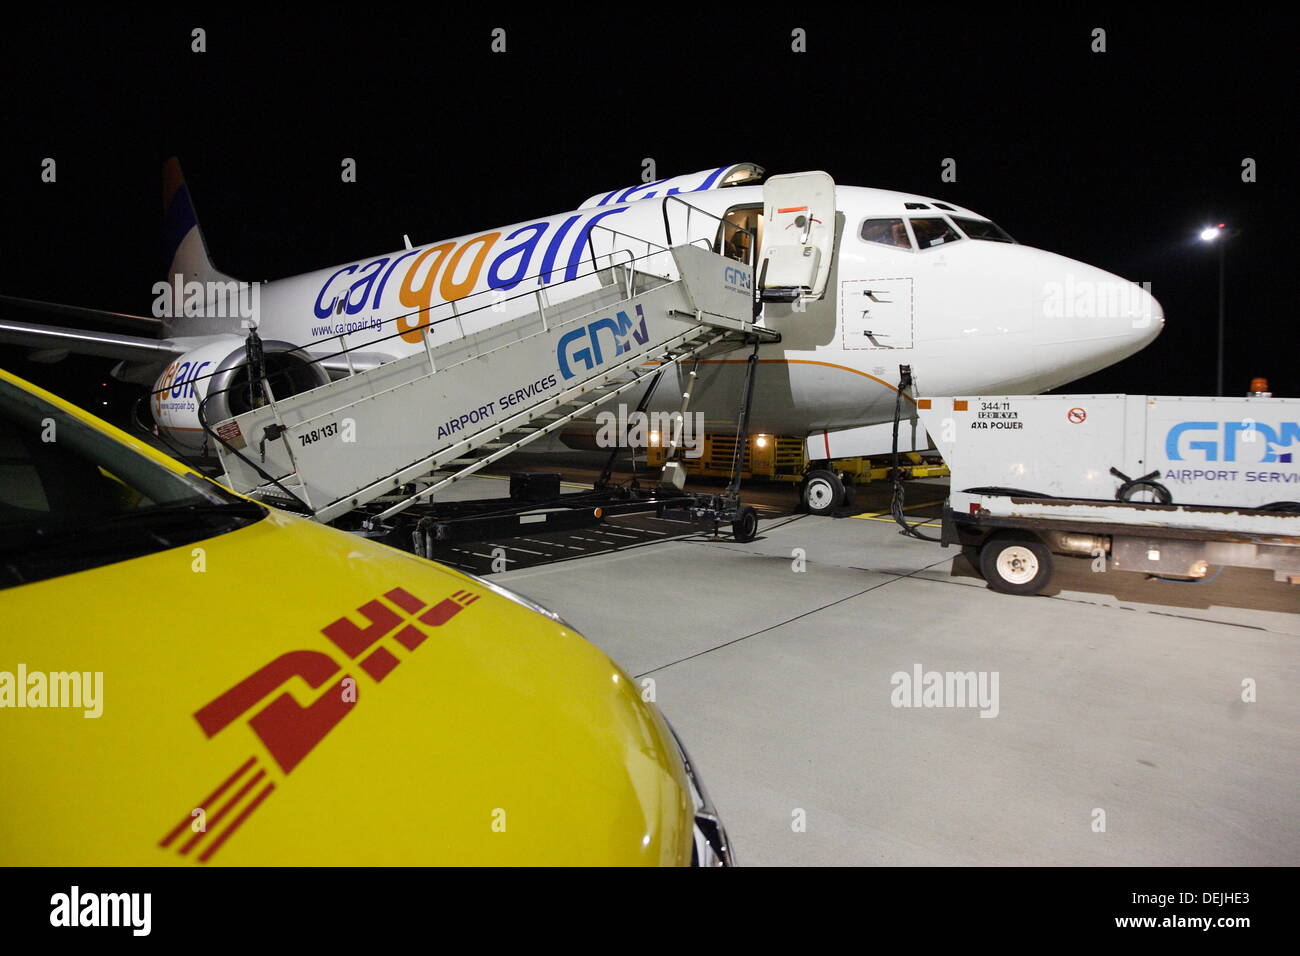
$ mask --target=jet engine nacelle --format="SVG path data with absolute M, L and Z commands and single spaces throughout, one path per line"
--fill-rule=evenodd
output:
M 203 417 L 210 427 L 253 408 L 244 340 L 234 335 L 209 342 L 177 358 L 158 376 L 149 399 L 149 407 L 155 422 L 172 442 L 188 452 L 199 454 L 213 454 L 212 440 L 204 431 L 199 415 L 200 404 L 204 402 Z M 287 342 L 268 340 L 263 342 L 268 381 L 276 398 L 286 397 L 329 383 L 329 373 L 299 348 Z

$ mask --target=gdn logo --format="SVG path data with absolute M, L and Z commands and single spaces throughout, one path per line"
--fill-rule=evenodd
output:
M 748 270 L 729 266 L 724 269 L 723 282 L 725 290 L 747 294 L 752 294 L 752 283 L 751 276 Z
M 1241 460 L 1264 463 L 1293 463 L 1293 453 L 1289 447 L 1300 442 L 1300 422 L 1281 422 L 1275 427 L 1246 418 L 1240 421 L 1213 422 L 1209 421 L 1192 421 L 1179 423 L 1171 427 L 1166 437 L 1165 448 L 1166 457 L 1171 461 L 1194 460 L 1233 462 Z M 1189 440 L 1183 441 L 1185 434 Z
M 629 336 L 636 345 L 644 345 L 648 340 L 648 332 L 643 307 L 638 302 L 635 306 L 637 320 L 633 320 L 625 311 L 618 311 L 615 317 L 604 317 L 566 333 L 559 341 L 557 348 L 557 359 L 562 377 L 566 380 L 576 377 L 571 364 L 581 363 L 588 371 L 604 363 L 606 356 L 602 348 L 600 333 L 605 332 L 607 344 L 612 344 L 615 358 L 633 349 Z
M 73 885 L 69 893 L 56 893 L 51 898 L 50 924 L 56 927 L 131 927 L 134 936 L 148 936 L 151 929 L 151 893 L 81 893 L 78 886 Z

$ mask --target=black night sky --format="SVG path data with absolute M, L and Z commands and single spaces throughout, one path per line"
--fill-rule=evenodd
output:
M 1299 395 L 1294 255 L 1295 43 L 1293 31 L 1258 14 L 1119 15 L 1096 7 L 1069 14 L 954 14 L 926 6 L 883 16 L 875 3 L 814 16 L 729 6 L 727 16 L 630 8 L 547 16 L 494 12 L 456 21 L 445 7 L 317 9 L 277 17 L 219 12 L 62 15 L 8 22 L 0 43 L 5 119 L 0 149 L 0 293 L 147 314 L 152 283 L 161 276 L 160 162 L 179 154 L 215 261 L 240 279 L 270 279 L 400 247 L 404 231 L 417 243 L 566 210 L 594 192 L 639 182 L 642 157 L 654 157 L 660 177 L 749 160 L 773 173 L 822 168 L 840 182 L 912 191 L 958 202 L 993 218 L 1018 239 L 1150 284 L 1168 317 L 1162 338 L 1137 356 L 1064 390 L 1170 394 L 1213 394 L 1218 287 L 1217 258 L 1195 235 L 1204 224 L 1225 221 L 1241 229 L 1227 250 L 1227 393 L 1245 393 L 1251 376 L 1268 376 L 1277 395 Z M 90 402 L 111 361 L 80 358 L 40 367 L 14 349 L 0 349 L 0 363 L 77 401 Z M 44 156 L 58 160 L 58 184 L 39 181 Z M 358 183 L 340 182 L 341 158 L 357 159 Z M 190 53 L 190 29 L 207 30 L 207 53 Z M 808 53 L 789 52 L 794 27 L 807 29 Z M 492 28 L 507 30 L 507 53 L 489 51 Z M 939 181 L 944 157 L 957 159 L 957 183 Z M 1107 53 L 1089 50 L 1094 27 L 1107 29 Z M 1258 182 L 1242 183 L 1244 157 L 1257 160 Z M 133 392 L 112 386 L 115 406 Z

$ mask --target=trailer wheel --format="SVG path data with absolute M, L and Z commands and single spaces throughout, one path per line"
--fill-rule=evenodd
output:
M 1049 549 L 1040 539 L 1029 533 L 1008 531 L 996 534 L 983 545 L 980 552 L 980 571 L 991 589 L 1003 593 L 1025 595 L 1037 594 L 1046 586 L 1053 572 L 1052 558 Z
M 815 470 L 808 473 L 803 486 L 802 495 L 804 505 L 809 514 L 826 516 L 848 501 L 848 492 L 844 483 L 835 472 L 828 470 Z
M 757 536 L 758 520 L 755 509 L 750 506 L 745 506 L 740 509 L 737 520 L 732 523 L 733 538 L 736 542 L 743 543 L 751 541 Z

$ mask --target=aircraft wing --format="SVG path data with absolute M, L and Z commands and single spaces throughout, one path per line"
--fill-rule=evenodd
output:
M 0 345 L 18 346 L 46 353 L 74 352 L 138 363 L 165 363 L 188 352 L 196 346 L 195 339 L 176 340 L 150 338 L 111 332 L 95 331 L 0 319 Z M 345 376 L 351 371 L 365 371 L 392 360 L 392 355 L 357 351 L 352 353 L 350 365 L 347 356 L 331 354 L 322 357 L 313 352 L 322 366 L 335 378 Z
M 0 295 L 0 307 L 6 311 L 53 313 L 74 322 L 75 326 L 53 325 L 0 317 L 0 344 L 23 347 L 47 353 L 47 361 L 67 351 L 134 362 L 165 362 L 187 350 L 188 346 L 159 337 L 162 326 L 161 320 L 155 317 L 126 314 L 73 305 Z
M 114 312 L 81 306 L 50 302 L 5 295 L 0 295 L 0 306 L 51 313 L 75 320 L 75 325 L 80 328 L 101 328 L 105 330 L 154 338 L 159 337 L 162 327 L 162 320 L 156 317 Z
M 0 319 L 0 343 L 46 351 L 67 351 L 137 362 L 165 361 L 188 350 L 193 344 L 182 344 L 171 340 L 103 331 L 95 331 L 4 319 Z
M 47 354 L 47 360 L 63 357 L 59 353 L 69 352 L 99 356 L 137 363 L 165 363 L 202 344 L 202 337 L 186 337 L 182 339 L 158 338 L 162 320 L 155 318 L 0 295 L 0 305 L 63 315 L 77 320 L 82 327 L 57 326 L 0 317 L 0 344 L 27 348 Z M 329 351 L 323 357 L 313 349 L 312 354 L 334 378 L 356 371 L 365 371 L 393 359 L 391 354 L 354 351 L 349 358 Z M 228 332 L 219 334 L 238 337 L 241 333 Z

